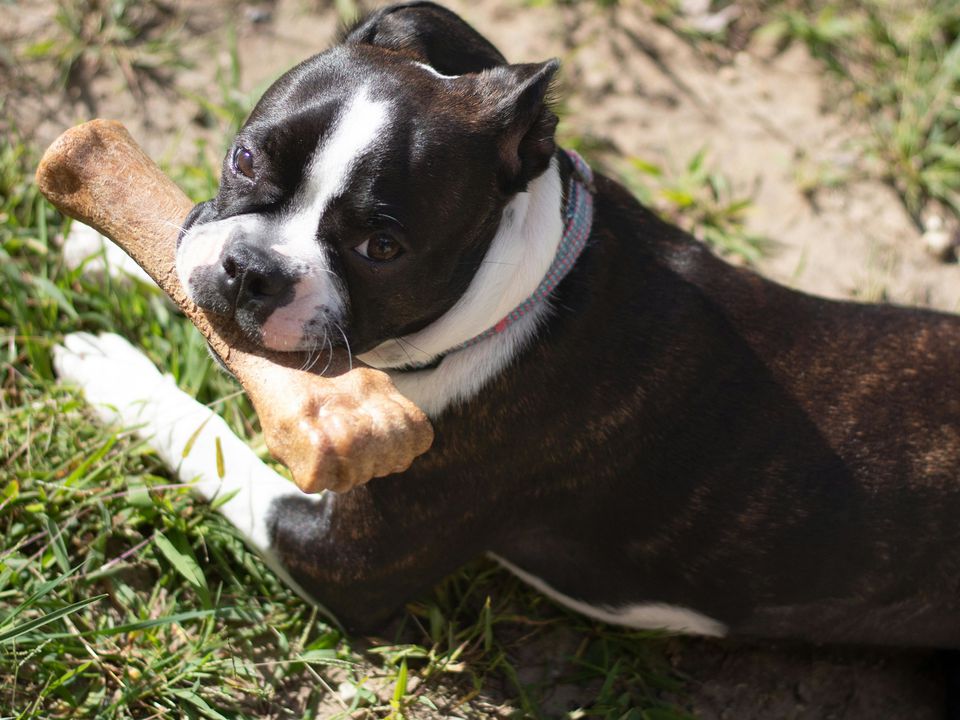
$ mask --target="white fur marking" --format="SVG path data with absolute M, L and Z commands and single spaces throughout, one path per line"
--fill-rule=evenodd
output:
M 296 210 L 284 217 L 280 229 L 281 244 L 288 256 L 302 259 L 309 264 L 314 260 L 317 250 L 316 233 L 321 218 L 330 202 L 344 192 L 358 159 L 380 136 L 389 116 L 389 102 L 370 100 L 368 88 L 363 87 L 351 98 L 340 116 L 329 139 L 318 148 L 309 166 L 295 203 Z
M 549 305 L 544 303 L 535 307 L 503 332 L 476 345 L 456 352 L 445 358 L 435 369 L 409 372 L 387 371 L 399 391 L 418 406 L 429 416 L 436 417 L 447 407 L 455 403 L 465 401 L 477 393 L 490 379 L 504 370 L 509 363 L 535 333 L 550 311 Z
M 330 260 L 326 249 L 317 240 L 317 231 L 322 217 L 330 202 L 345 191 L 359 158 L 378 139 L 389 118 L 389 102 L 371 100 L 367 88 L 361 88 L 346 105 L 329 138 L 315 153 L 294 203 L 294 210 L 281 218 L 275 232 L 280 241 L 272 245 L 271 249 L 297 262 L 307 273 L 298 280 L 294 301 L 274 312 L 264 327 L 264 345 L 277 350 L 311 349 L 305 344 L 305 331 L 310 321 L 316 318 L 319 308 L 326 307 L 333 318 L 342 317 L 346 304 L 346 292 L 330 269 Z
M 461 77 L 457 75 L 446 75 L 441 73 L 431 66 L 421 62 L 413 62 L 414 65 L 425 70 L 434 77 L 445 80 L 455 79 Z
M 619 607 L 595 606 L 562 594 L 541 579 L 521 569 L 499 556 L 490 555 L 500 564 L 535 589 L 559 603 L 582 614 L 608 623 L 640 629 L 665 630 L 681 633 L 717 637 L 724 637 L 727 633 L 727 627 L 722 623 L 690 609 L 661 603 L 649 603 L 629 605 Z
M 256 237 L 272 230 L 259 214 L 249 213 L 191 227 L 184 235 L 176 254 L 176 268 L 178 276 L 188 295 L 192 294 L 191 279 L 194 271 L 202 267 L 209 267 L 219 262 L 228 241 L 237 229 L 245 236 Z
M 267 519 L 274 501 L 288 496 L 317 500 L 321 496 L 307 496 L 263 463 L 244 442 L 231 431 L 222 418 L 177 388 L 171 376 L 161 374 L 143 354 L 118 335 L 105 334 L 98 337 L 84 333 L 67 335 L 62 346 L 54 347 L 54 364 L 60 379 L 78 384 L 103 421 L 136 428 L 137 434 L 148 440 L 166 464 L 177 472 L 178 478 L 208 500 L 232 494 L 218 509 L 237 529 L 247 542 L 262 554 L 273 570 L 302 595 L 306 597 L 272 554 Z M 217 448 L 218 439 L 224 470 L 223 478 L 218 477 Z M 192 443 L 185 456 L 183 451 Z

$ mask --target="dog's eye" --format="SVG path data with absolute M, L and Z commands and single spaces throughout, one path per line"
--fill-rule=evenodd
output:
M 375 234 L 354 248 L 354 251 L 366 258 L 379 262 L 385 262 L 398 258 L 403 252 L 403 247 L 393 236 L 388 233 L 381 232 Z
M 248 178 L 254 179 L 254 165 L 252 152 L 248 149 L 243 147 L 238 147 L 234 154 L 233 160 L 234 168 Z

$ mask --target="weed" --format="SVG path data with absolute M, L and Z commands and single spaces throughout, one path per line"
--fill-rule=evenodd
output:
M 885 178 L 897 188 L 911 214 L 918 219 L 929 201 L 942 203 L 960 216 L 960 105 L 955 99 L 960 95 L 960 6 L 951 0 L 903 4 L 869 0 L 861 3 L 812 3 L 813 8 L 783 10 L 759 32 L 780 43 L 802 42 L 829 67 L 853 102 L 852 110 L 860 112 L 870 125 L 873 136 L 867 151 L 881 161 Z
M 55 29 L 50 35 L 27 48 L 26 58 L 51 60 L 58 69 L 63 86 L 86 83 L 97 74 L 109 68 L 115 68 L 120 71 L 129 89 L 140 97 L 144 97 L 142 78 L 147 76 L 157 80 L 173 68 L 186 65 L 175 40 L 176 19 L 169 7 L 154 0 L 58 0 Z
M 659 165 L 635 157 L 619 169 L 619 175 L 640 200 L 653 208 L 670 221 L 680 226 L 725 256 L 749 263 L 757 263 L 770 245 L 768 240 L 752 233 L 746 228 L 746 215 L 751 205 L 751 198 L 736 195 L 725 175 L 710 169 L 706 150 L 702 149 L 691 157 L 679 172 L 667 172 Z
M 208 93 L 185 92 L 185 96 L 198 105 L 201 123 L 209 126 L 216 124 L 221 132 L 221 137 L 232 140 L 269 83 L 251 92 L 244 92 L 241 88 L 241 74 L 240 55 L 236 30 L 232 25 L 227 28 L 227 45 L 228 49 L 226 66 L 222 63 L 218 64 L 216 74 L 216 95 Z

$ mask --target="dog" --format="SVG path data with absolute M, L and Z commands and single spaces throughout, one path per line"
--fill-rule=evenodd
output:
M 372 481 L 347 493 L 306 496 L 256 458 L 220 419 L 185 395 L 122 338 L 71 335 L 54 355 L 60 376 L 77 382 L 104 416 L 142 427 L 162 457 L 205 498 L 228 497 L 219 509 L 292 585 L 355 630 L 380 627 L 402 604 L 479 554 L 489 553 L 520 578 L 565 606 L 608 623 L 702 635 L 951 648 L 960 643 L 960 318 L 931 311 L 826 300 L 795 292 L 718 258 L 688 234 L 660 220 L 619 185 L 557 146 L 549 95 L 558 62 L 514 65 L 458 16 L 432 3 L 417 1 L 380 9 L 346 32 L 338 44 L 291 70 L 265 92 L 225 157 L 218 195 L 192 210 L 178 243 L 177 272 L 193 300 L 209 311 L 231 316 L 249 337 L 266 348 L 302 352 L 307 359 L 336 344 L 390 374 L 399 389 L 428 413 L 436 430 L 435 446 L 404 473 Z M 224 474 L 214 468 L 216 455 L 228 459 Z

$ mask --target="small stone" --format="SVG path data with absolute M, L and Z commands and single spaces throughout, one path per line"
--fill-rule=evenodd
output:
M 264 24 L 272 20 L 272 12 L 266 8 L 258 7 L 248 7 L 245 12 L 246 19 L 253 24 Z
M 346 682 L 341 682 L 337 688 L 337 693 L 344 702 L 350 702 L 357 696 L 357 689 L 352 683 Z
M 957 235 L 946 227 L 942 218 L 935 215 L 927 219 L 924 224 L 925 228 L 922 238 L 926 251 L 934 257 L 942 261 L 949 261 L 955 258 L 957 245 Z

